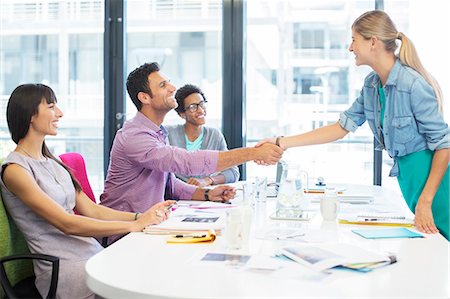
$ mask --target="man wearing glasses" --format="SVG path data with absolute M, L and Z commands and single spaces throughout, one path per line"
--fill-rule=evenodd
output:
M 207 103 L 206 97 L 200 88 L 194 85 L 187 84 L 177 90 L 175 96 L 178 106 L 175 110 L 181 118 L 185 120 L 184 125 L 169 126 L 167 129 L 169 133 L 169 144 L 183 148 L 190 152 L 200 150 L 211 150 L 226 151 L 228 150 L 224 135 L 217 129 L 204 126 L 207 113 L 206 107 Z M 239 178 L 239 171 L 237 166 L 235 166 L 208 176 L 191 176 L 181 173 L 177 173 L 176 176 L 187 183 L 201 187 L 205 186 L 236 182 Z
M 110 159 L 104 191 L 100 198 L 100 204 L 119 210 L 138 213 L 145 211 L 156 203 L 168 198 L 222 201 L 226 202 L 235 196 L 235 189 L 229 186 L 218 186 L 211 190 L 200 188 L 177 179 L 173 173 L 182 173 L 190 176 L 197 175 L 202 175 L 206 176 L 249 161 L 262 161 L 266 164 L 274 164 L 281 158 L 283 150 L 276 145 L 268 143 L 258 148 L 239 148 L 228 151 L 220 151 L 204 150 L 189 152 L 184 149 L 167 145 L 166 141 L 168 133 L 162 124 L 167 113 L 178 106 L 174 96 L 176 88 L 160 72 L 158 63 L 146 63 L 130 73 L 126 82 L 128 94 L 138 110 L 136 116 L 126 122 L 122 128 L 117 131 L 111 150 Z

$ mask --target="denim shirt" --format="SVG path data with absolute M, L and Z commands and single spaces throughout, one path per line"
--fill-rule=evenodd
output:
M 450 147 L 450 141 L 449 128 L 438 109 L 438 104 L 434 91 L 421 75 L 411 68 L 404 65 L 397 59 L 383 88 L 386 96 L 386 103 L 383 129 L 380 124 L 381 110 L 377 88 L 380 83 L 380 78 L 375 72 L 371 72 L 366 78 L 359 96 L 354 102 L 351 107 L 340 115 L 339 124 L 348 131 L 353 132 L 367 120 L 370 127 L 376 139 L 394 160 L 394 165 L 390 172 L 390 176 L 398 176 L 399 172 L 397 158 L 426 149 L 435 150 Z

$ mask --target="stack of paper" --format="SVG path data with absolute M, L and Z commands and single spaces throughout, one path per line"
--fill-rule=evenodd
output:
M 207 233 L 212 228 L 218 235 L 225 226 L 225 213 L 212 213 L 203 211 L 199 212 L 194 211 L 188 208 L 179 208 L 172 213 L 167 220 L 157 225 L 151 225 L 145 228 L 143 232 L 150 234 L 181 234 L 201 232 Z
M 368 251 L 362 248 L 348 244 L 325 244 L 321 245 L 301 245 L 293 247 L 285 247 L 281 249 L 282 254 L 301 264 L 305 265 L 315 270 L 320 271 L 337 267 L 366 272 L 382 265 L 390 264 L 396 262 L 395 257 L 380 254 Z
M 374 200 L 374 196 L 370 194 L 339 194 L 338 192 L 338 198 L 339 202 L 343 203 L 358 204 L 369 204 L 373 202 Z M 311 200 L 312 203 L 319 203 L 320 201 L 323 197 L 323 195 L 321 196 L 312 197 Z

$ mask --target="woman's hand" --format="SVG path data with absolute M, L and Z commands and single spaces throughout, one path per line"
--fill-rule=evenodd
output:
M 276 144 L 276 137 L 271 137 L 273 138 L 266 138 L 258 142 L 255 146 L 256 147 L 258 147 L 265 143 L 269 143 Z
M 439 231 L 435 225 L 431 207 L 431 203 L 422 203 L 420 199 L 419 200 L 417 206 L 416 204 L 415 212 L 415 216 L 414 223 L 416 227 L 420 232 L 432 234 L 433 233 L 438 233 Z
M 216 187 L 209 192 L 209 198 L 211 201 L 226 202 L 235 197 L 236 193 L 236 189 L 233 187 L 225 185 L 221 185 Z
M 135 221 L 142 225 L 140 230 L 141 230 L 147 226 L 149 225 L 153 225 L 158 224 L 167 219 L 171 211 L 170 210 L 170 206 L 176 203 L 176 201 L 172 200 L 166 200 L 166 201 L 158 203 L 154 205 L 145 212 L 139 215 L 138 219 Z

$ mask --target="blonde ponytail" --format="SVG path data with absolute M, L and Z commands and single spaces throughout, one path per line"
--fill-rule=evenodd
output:
M 442 92 L 440 87 L 438 83 L 434 78 L 424 67 L 419 59 L 418 54 L 414 45 L 408 37 L 404 34 L 400 32 L 398 34 L 398 39 L 402 42 L 399 51 L 399 58 L 402 64 L 406 65 L 412 68 L 418 72 L 432 87 L 435 93 L 438 102 L 439 110 L 442 114 L 443 110 L 442 99 Z
M 402 64 L 406 65 L 412 68 L 416 71 L 430 84 L 434 91 L 438 103 L 439 111 L 443 113 L 442 100 L 442 92 L 438 83 L 426 70 L 423 66 L 419 58 L 416 50 L 412 42 L 402 33 L 398 32 L 393 22 L 387 14 L 383 11 L 377 10 L 373 10 L 363 14 L 354 21 L 352 28 L 366 39 L 370 39 L 374 36 L 378 37 L 384 44 L 386 51 L 394 53 L 398 46 L 396 42 L 397 40 L 401 40 L 401 46 L 399 50 L 399 58 Z

